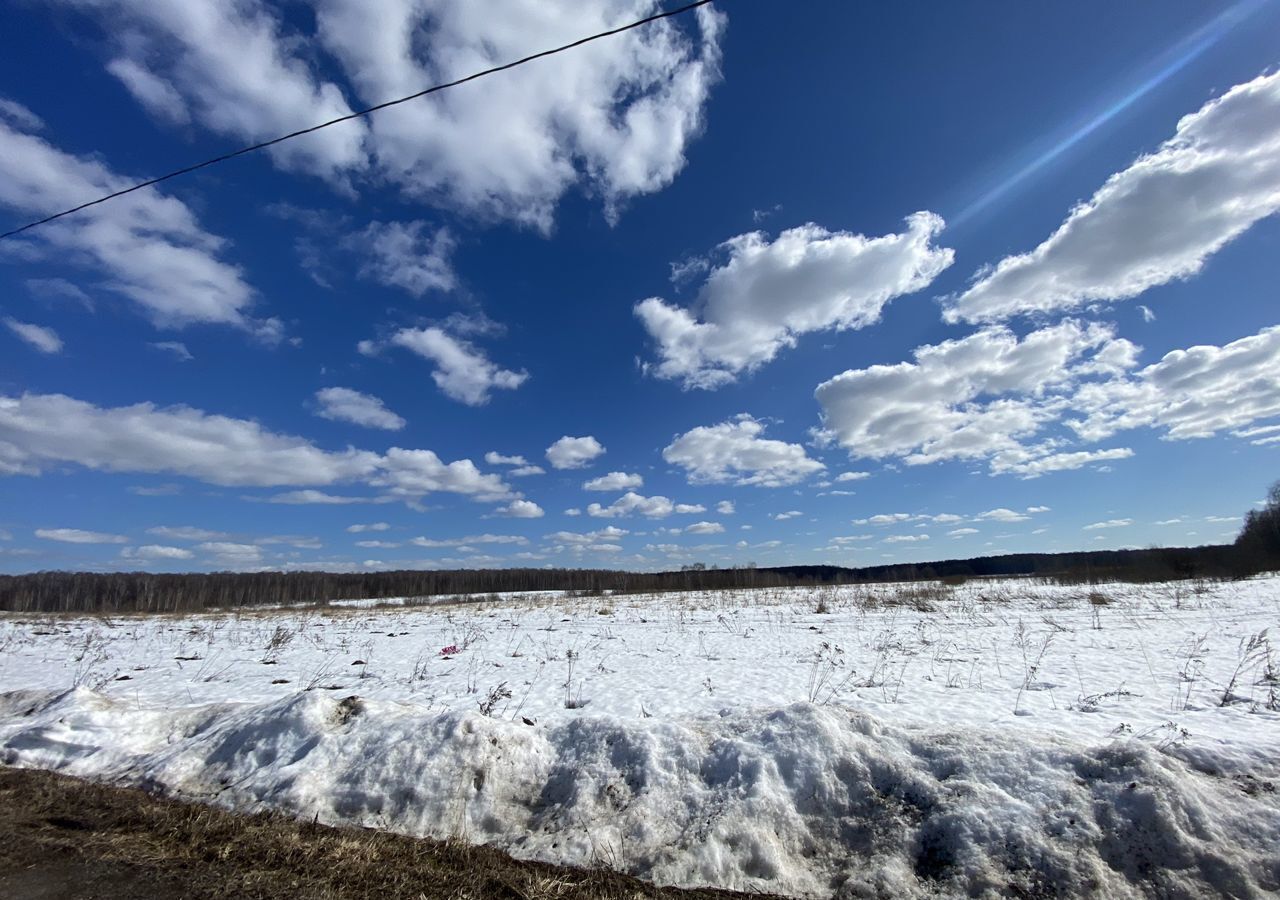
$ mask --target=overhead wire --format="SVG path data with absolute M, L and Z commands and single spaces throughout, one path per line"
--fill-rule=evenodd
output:
M 0 234 L 0 241 L 21 234 L 29 230 L 136 191 L 260 150 L 395 106 L 576 48 L 585 44 L 616 35 L 662 20 L 678 16 L 713 2 L 715 0 L 697 0 L 674 9 L 662 11 L 622 26 L 594 34 L 554 48 L 542 51 L 447 82 L 435 85 L 409 95 L 377 104 L 321 123 L 207 159 L 201 162 L 183 167 L 53 214 Z

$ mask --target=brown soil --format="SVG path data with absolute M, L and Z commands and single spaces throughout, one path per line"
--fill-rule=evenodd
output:
M 106 786 L 47 772 L 0 767 L 0 897 L 67 900 L 130 898 L 189 900 L 196 898 L 379 898 L 507 900 L 562 900 L 656 898 L 663 900 L 730 900 L 744 896 L 723 891 L 662 888 L 608 870 L 567 868 L 519 861 L 494 848 L 413 838 L 381 832 L 304 823 L 276 814 L 242 815 L 150 795 L 142 791 Z

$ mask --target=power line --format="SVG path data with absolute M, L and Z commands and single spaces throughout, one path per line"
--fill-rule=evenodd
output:
M 139 183 L 0 234 L 0 240 L 12 237 L 28 230 L 135 191 L 259 150 L 344 122 L 355 119 L 493 74 L 511 69 L 539 59 L 557 54 L 603 38 L 613 36 L 661 20 L 677 16 L 710 3 L 714 0 L 697 0 L 678 8 L 661 12 L 623 26 L 595 34 L 552 49 L 546 50 L 445 83 L 435 85 L 413 94 L 371 106 L 330 120 L 197 163 Z

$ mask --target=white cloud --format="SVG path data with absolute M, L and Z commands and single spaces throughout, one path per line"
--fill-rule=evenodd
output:
M 107 70 L 122 82 L 135 99 L 154 115 L 175 125 L 187 125 L 190 121 L 190 115 L 181 95 L 174 87 L 133 60 L 126 58 L 118 58 L 107 63 Z
M 433 548 L 460 547 L 472 545 L 493 545 L 508 544 L 523 545 L 528 543 L 527 539 L 521 536 L 484 533 L 484 534 L 448 539 L 431 539 L 423 537 L 418 537 L 411 539 L 410 543 L 420 547 Z
M 509 470 L 507 474 L 512 477 L 525 477 L 545 474 L 545 470 L 539 466 L 535 465 L 524 465 Z
M 778 521 L 783 521 L 802 516 L 803 512 L 796 510 L 789 511 L 775 514 L 772 518 Z
M 7 120 L 22 130 L 32 132 L 41 130 L 45 127 L 43 121 L 27 107 L 22 104 L 7 98 L 0 97 L 0 120 Z
M 979 533 L 979 530 L 974 528 L 965 527 L 954 529 L 948 532 L 948 535 L 954 538 L 957 538 Z
M 505 456 L 495 451 L 490 451 L 485 454 L 485 462 L 490 465 L 500 465 L 523 466 L 529 465 L 524 457 L 519 455 L 511 456 Z
M 597 503 L 588 504 L 587 513 L 593 517 L 622 517 L 637 514 L 652 518 L 663 518 L 673 514 L 692 514 L 706 512 L 702 505 L 676 504 L 667 497 L 658 495 L 647 497 L 632 492 L 628 492 L 607 507 Z
M 1084 526 L 1082 530 L 1094 530 L 1121 527 L 1125 527 L 1133 524 L 1133 520 L 1128 518 L 1122 519 L 1115 519 L 1097 522 Z
M 433 451 L 391 448 L 381 462 L 381 471 L 369 481 L 375 486 L 385 488 L 395 496 L 414 497 L 433 492 L 446 492 L 473 496 L 482 501 L 506 500 L 511 498 L 511 491 L 498 475 L 481 473 L 471 460 L 465 459 L 445 464 Z
M 195 555 L 192 551 L 184 548 L 154 544 L 135 547 L 127 547 L 122 550 L 120 556 L 125 559 L 141 561 L 162 560 L 181 560 L 190 559 Z
M 576 183 L 584 182 L 611 214 L 627 197 L 664 188 L 684 165 L 684 147 L 701 129 L 703 104 L 718 75 L 718 40 L 725 18 L 705 8 L 697 17 L 701 42 L 685 36 L 687 23 L 661 23 L 559 56 L 554 66 L 527 65 L 516 77 L 494 77 L 468 86 L 466 93 L 446 93 L 387 111 L 368 121 L 374 162 L 411 197 L 439 202 L 479 215 L 511 219 L 548 229 L 557 199 Z M 435 0 L 425 3 L 391 0 L 372 7 L 358 0 L 326 0 L 317 14 L 320 39 L 347 72 L 362 101 L 374 102 L 419 91 L 423 86 L 457 77 L 624 23 L 649 9 L 647 4 L 614 4 L 591 0 L 567 6 L 508 2 L 482 10 L 465 0 Z
M 909 543 L 922 542 L 930 540 L 929 534 L 920 534 L 918 535 L 892 535 L 883 539 L 883 543 Z
M 262 549 L 257 545 L 223 541 L 200 543 L 195 549 L 209 555 L 214 563 L 231 568 L 236 568 L 254 566 L 261 564 L 263 557 Z
M 730 515 L 734 514 L 736 510 L 733 501 L 724 500 L 717 503 L 716 506 L 716 511 L 723 515 Z
M 632 474 L 621 472 L 611 472 L 605 475 L 583 482 L 583 489 L 590 491 L 622 491 L 642 487 L 644 478 L 638 474 Z
M 764 424 L 748 415 L 742 414 L 732 420 L 713 426 L 699 426 L 679 436 L 663 450 L 663 457 L 667 462 L 684 468 L 690 484 L 727 483 L 775 487 L 795 484 L 826 468 L 821 462 L 809 458 L 801 445 L 763 438 Z
M 995 508 L 978 514 L 976 518 L 980 520 L 989 520 L 1008 523 L 1025 521 L 1029 520 L 1030 516 L 1007 508 Z
M 1052 452 L 1044 448 L 1026 448 L 1018 447 L 998 452 L 991 460 L 991 474 L 1013 474 L 1023 478 L 1035 478 L 1049 472 L 1074 470 L 1099 462 L 1131 458 L 1134 454 L 1131 449 L 1124 447 L 1085 451 Z
M 546 449 L 546 457 L 555 469 L 575 469 L 582 468 L 607 451 L 593 436 L 575 437 L 563 436 Z
M 544 510 L 537 504 L 531 501 L 523 499 L 516 499 L 506 506 L 496 510 L 496 514 L 520 518 L 538 518 L 544 516 Z
M 960 339 L 915 349 L 915 361 L 847 371 L 819 385 L 814 393 L 823 409 L 823 440 L 835 440 L 855 456 L 871 458 L 898 457 L 911 466 L 945 460 L 988 458 L 1000 452 L 1025 453 L 1021 463 L 1050 452 L 1047 447 L 1034 454 L 1020 443 L 1059 417 L 1067 401 L 1065 395 L 1085 378 L 1117 374 L 1132 365 L 1138 349 L 1125 339 L 1116 338 L 1112 326 L 1068 320 L 1019 338 L 1004 327 L 990 327 Z
M 152 342 L 148 345 L 163 352 L 169 353 L 179 361 L 190 361 L 195 358 L 190 352 L 184 343 L 176 341 L 164 341 L 160 342 Z
M 555 532 L 545 536 L 548 541 L 558 544 L 574 546 L 588 546 L 605 542 L 614 543 L 631 532 L 627 530 L 611 525 L 601 529 L 584 533 L 579 533 L 564 531 Z
M 1132 377 L 1083 386 L 1074 398 L 1072 405 L 1084 418 L 1067 422 L 1082 438 L 1101 441 L 1120 430 L 1146 426 L 1166 429 L 1169 439 L 1202 438 L 1224 430 L 1244 428 L 1257 420 L 1280 417 L 1280 326 L 1274 326 L 1222 346 L 1204 345 L 1169 352 L 1158 362 L 1133 373 Z
M 481 406 L 488 402 L 491 391 L 497 389 L 516 389 L 528 379 L 528 373 L 502 369 L 490 361 L 480 350 L 470 343 L 453 337 L 435 326 L 421 329 L 406 328 L 396 333 L 391 339 L 391 343 L 405 348 L 434 363 L 436 367 L 431 378 L 446 396 L 468 405 Z
M 53 528 L 51 529 L 35 529 L 35 536 L 43 539 L 68 543 L 85 544 L 120 544 L 128 542 L 128 538 L 120 535 L 69 528 Z
M 158 526 L 147 529 L 147 533 L 155 536 L 172 540 L 180 540 L 197 542 L 202 541 L 214 541 L 230 537 L 230 535 L 222 532 L 190 526 Z
M 63 342 L 54 329 L 30 323 L 21 322 L 11 318 L 5 318 L 4 323 L 14 334 L 40 352 L 46 354 L 59 354 L 63 348 Z
M 323 491 L 312 489 L 304 489 L 279 493 L 267 498 L 266 502 L 275 504 L 294 505 L 344 505 L 364 503 L 384 502 L 383 498 L 372 498 L 331 494 Z
M 323 418 L 350 423 L 366 427 L 395 431 L 403 428 L 406 423 L 404 419 L 387 409 L 382 400 L 374 396 L 343 387 L 331 387 L 317 391 L 315 397 L 321 406 L 316 414 Z
M 398 542 L 391 542 L 380 540 L 362 540 L 354 542 L 357 547 L 367 548 L 394 549 L 403 546 Z
M 845 472 L 840 474 L 835 477 L 834 481 L 838 483 L 849 482 L 864 479 L 870 477 L 870 473 L 861 471 L 855 472 Z
M 1139 304 L 1138 308 L 1141 313 L 1144 322 L 1149 323 L 1156 321 L 1156 314 L 1148 306 Z
M 156 326 L 180 327 L 196 323 L 228 324 L 250 331 L 265 340 L 279 339 L 281 326 L 277 320 L 256 321 L 245 315 L 254 295 L 239 269 L 219 258 L 227 243 L 201 228 L 191 210 L 180 201 L 149 187 L 36 229 L 14 241 L 29 254 L 88 267 L 103 276 L 103 286 L 136 302 Z M 67 155 L 40 138 L 0 125 L 0 204 L 28 216 L 42 215 L 118 189 L 133 181 L 111 171 L 97 159 Z
M 682 528 L 682 532 L 686 534 L 697 535 L 704 535 L 722 533 L 725 531 L 724 526 L 719 523 L 705 521 L 701 521 Z
M 1026 511 L 1031 514 L 1035 514 L 1052 511 L 1050 507 L 1041 505 L 1042 506 L 1032 506 L 1027 508 Z
M 1055 233 L 1030 253 L 1006 258 L 963 293 L 946 304 L 947 321 L 989 322 L 1013 315 L 1077 308 L 1092 301 L 1128 299 L 1165 282 L 1197 274 L 1207 259 L 1257 221 L 1280 210 L 1280 71 L 1237 86 L 1179 122 L 1174 136 L 1153 153 L 1139 158 L 1128 168 L 1110 177 L 1089 201 L 1076 207 Z
M 933 246 L 932 239 L 943 227 L 942 220 L 929 212 L 910 216 L 906 232 L 875 238 L 844 232 L 833 233 L 813 224 L 784 231 L 771 244 L 761 232 L 739 235 L 720 246 L 728 259 L 709 273 L 690 311 L 653 296 L 637 304 L 634 311 L 656 343 L 660 362 L 650 370 L 659 378 L 680 380 L 686 388 L 712 389 L 734 381 L 742 372 L 751 372 L 773 359 L 781 349 L 794 347 L 801 335 L 817 331 L 863 328 L 877 321 L 884 306 L 892 299 L 925 287 L 952 262 L 952 251 Z
M 0 396 L 0 474 L 36 475 L 52 463 L 73 463 L 97 470 L 124 472 L 172 472 L 217 485 L 261 487 L 358 482 L 382 489 L 390 496 L 410 500 L 432 492 L 457 493 L 489 503 L 513 499 L 511 490 L 497 474 L 484 474 L 468 459 L 445 463 L 432 451 L 393 447 L 383 455 L 361 450 L 326 451 L 299 437 L 269 432 L 256 422 L 213 415 L 186 407 L 159 409 L 148 402 L 120 408 L 102 408 L 62 395 L 25 395 L 18 397 Z M 341 497 L 309 489 L 273 496 L 271 503 L 334 503 L 387 502 L 385 498 Z
M 471 216 L 506 218 L 547 229 L 558 198 L 577 185 L 602 198 L 611 216 L 628 197 L 665 188 L 683 166 L 685 147 L 699 133 L 708 93 L 719 77 L 719 40 L 725 17 L 709 8 L 698 10 L 696 38 L 690 22 L 662 22 L 557 56 L 556 65 L 528 65 L 515 76 L 493 77 L 270 148 L 276 165 L 325 177 L 342 190 L 360 179 L 392 182 L 406 197 L 459 209 Z M 259 0 L 220 4 L 159 4 L 133 0 L 62 0 L 99 18 L 116 54 L 108 68 L 149 112 L 170 123 L 184 115 L 203 127 L 241 142 L 259 141 L 381 102 L 619 25 L 650 11 L 650 4 L 590 0 L 569 5 L 504 2 L 481 9 L 466 0 L 389 0 L 373 5 L 355 0 L 322 0 L 316 4 L 314 33 L 308 16 L 288 19 Z M 321 76 L 317 56 L 334 63 L 356 94 L 349 101 L 338 84 Z
M 181 123 L 190 118 L 214 132 L 246 142 L 260 141 L 352 112 L 337 85 L 315 78 L 302 53 L 305 43 L 257 0 L 225 4 L 150 3 L 143 0 L 61 0 L 65 4 L 98 15 L 118 54 L 107 67 L 146 109 L 164 121 Z M 359 121 L 321 131 L 268 149 L 277 165 L 339 180 L 365 165 L 366 124 Z
M 359 524 L 352 524 L 345 529 L 349 533 L 382 532 L 389 530 L 391 526 L 386 522 L 375 522 L 377 523 Z
M 186 407 L 158 408 L 150 402 L 115 408 L 102 408 L 62 395 L 25 394 L 19 397 L 0 396 L 0 473 L 36 474 L 48 463 L 68 462 L 103 471 L 172 472 L 220 485 L 254 485 L 325 484 L 368 476 L 378 465 L 378 455 L 352 449 L 340 452 L 323 451 L 302 438 L 268 432 L 256 422 L 212 415 Z
M 458 285 L 450 260 L 455 244 L 453 237 L 446 227 L 431 232 L 426 222 L 418 221 L 407 222 L 372 222 L 361 231 L 351 235 L 343 241 L 343 247 L 357 252 L 362 261 L 358 275 L 388 286 L 400 288 L 418 298 L 430 291 L 449 292 Z
M 29 278 L 23 282 L 32 296 L 44 300 L 72 300 L 91 310 L 95 307 L 92 298 L 75 284 L 63 278 Z

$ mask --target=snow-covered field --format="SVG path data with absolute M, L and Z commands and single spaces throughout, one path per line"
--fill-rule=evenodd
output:
M 1280 576 L 1233 583 L 1069 586 L 1005 581 L 576 598 L 546 594 L 455 606 L 288 609 L 180 617 L 0 617 L 0 762 L 151 786 L 240 808 L 277 807 L 311 818 L 498 843 L 518 855 L 574 864 L 605 863 L 661 882 L 832 896 L 1092 894 L 1100 896 L 1262 896 L 1280 890 L 1280 652 L 1272 652 L 1266 629 L 1280 636 Z

